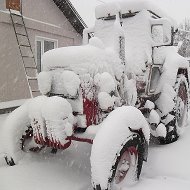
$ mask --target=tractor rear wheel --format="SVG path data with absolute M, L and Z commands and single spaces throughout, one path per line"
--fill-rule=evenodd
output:
M 176 141 L 183 132 L 186 126 L 188 117 L 188 103 L 189 91 L 189 87 L 187 79 L 183 74 L 181 74 L 177 76 L 177 78 L 176 83 L 174 89 L 176 93 L 176 97 L 174 98 L 175 106 L 170 114 L 174 116 L 174 119 L 166 125 L 167 130 L 167 134 L 165 138 L 161 138 L 159 139 L 161 144 L 168 144 Z

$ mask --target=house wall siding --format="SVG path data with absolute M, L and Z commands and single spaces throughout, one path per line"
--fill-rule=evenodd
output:
M 81 45 L 82 41 L 82 38 L 80 34 L 78 34 L 66 18 L 52 0 L 22 0 L 23 4 L 23 12 L 24 18 L 32 48 L 36 56 L 35 47 L 35 40 L 37 36 L 45 37 L 53 39 L 58 40 L 58 47 L 68 46 L 75 45 Z M 13 27 L 11 23 L 10 16 L 5 7 L 5 0 L 0 2 L 0 65 L 0 102 L 8 101 L 18 99 L 24 99 L 30 97 L 26 79 L 19 50 L 14 32 Z

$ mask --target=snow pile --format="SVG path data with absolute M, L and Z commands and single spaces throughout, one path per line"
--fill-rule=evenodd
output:
M 129 129 L 129 127 L 134 130 L 138 130 L 142 128 L 142 130 L 147 141 L 149 141 L 150 133 L 148 124 L 141 112 L 137 109 L 133 107 L 129 106 L 124 106 L 116 109 L 108 115 L 108 116 L 103 122 L 93 142 L 92 150 L 91 155 L 91 163 L 92 177 L 95 184 L 101 184 L 102 189 L 107 189 L 108 181 L 111 173 L 112 165 L 113 165 L 117 155 L 121 149 L 123 144 L 126 142 L 132 133 Z
M 159 98 L 156 102 L 156 104 L 161 112 L 162 112 L 161 116 L 167 115 L 170 111 L 172 111 L 175 106 L 175 104 L 174 100 L 176 96 L 176 92 L 175 92 L 178 87 L 176 86 L 178 70 L 180 68 L 187 68 L 188 71 L 189 69 L 189 65 L 187 60 L 179 55 L 176 51 L 175 47 L 162 47 L 160 53 L 161 53 L 160 57 L 160 61 L 158 58 L 157 61 L 158 62 L 162 63 L 164 59 L 164 64 L 162 68 L 162 74 L 158 83 L 156 90 L 157 93 L 161 92 L 161 94 Z M 184 79 L 185 83 L 186 79 Z
M 125 76 L 125 84 L 124 88 L 125 94 L 125 100 L 127 101 L 127 105 L 135 106 L 135 104 L 137 100 L 137 91 L 136 84 L 136 80 L 132 78 L 133 79 L 128 80 L 127 76 L 126 78 Z
M 63 83 L 63 85 L 67 94 L 72 97 L 76 96 L 77 95 L 79 90 L 80 80 L 78 76 L 78 74 L 77 76 L 74 72 L 70 71 L 63 71 L 61 78 L 61 80 Z
M 115 101 L 115 97 L 110 95 L 115 92 L 116 88 L 115 82 L 113 78 L 109 73 L 105 72 L 101 74 L 96 74 L 94 78 L 94 83 L 97 87 L 98 95 L 98 99 L 99 105 L 102 111 L 103 110 L 112 110 L 114 106 Z
M 39 73 L 38 78 L 38 80 L 39 88 L 42 94 L 46 94 L 51 91 L 52 92 L 56 94 L 63 94 L 68 97 L 76 97 L 78 93 L 79 90 L 80 80 L 78 75 L 71 71 L 64 70 L 60 70 L 57 72 L 53 71 L 49 72 L 42 71 L 44 72 Z
M 174 47 L 163 47 L 163 55 L 160 57 L 164 57 L 165 61 L 162 70 L 162 74 L 157 88 L 157 92 L 160 92 L 165 83 L 166 84 L 170 85 L 169 86 L 173 87 L 176 81 L 177 71 L 178 73 L 178 68 L 185 68 L 189 69 L 189 64 L 187 60 L 178 54 L 177 55 L 176 48 Z M 168 94 L 170 94 L 169 92 Z
M 108 3 L 101 5 L 97 6 L 95 10 L 95 15 L 97 19 L 100 18 L 104 17 L 111 16 L 118 14 L 118 13 L 121 9 L 119 4 L 115 2 L 110 2 L 112 3 Z
M 42 108 L 45 107 L 46 107 L 46 100 L 49 99 L 45 96 L 41 96 L 37 97 L 32 100 L 31 101 L 28 106 L 28 112 L 30 120 L 31 125 L 33 129 L 33 133 L 37 136 L 35 137 L 39 139 L 41 138 L 45 141 L 46 136 L 47 136 L 46 132 L 45 121 L 42 115 Z M 40 135 L 42 136 L 39 136 Z
M 155 5 L 154 4 L 147 1 L 131 0 L 125 1 L 127 0 L 118 0 L 116 3 L 116 1 L 114 2 L 102 4 L 96 7 L 95 11 L 95 15 L 97 19 L 110 16 L 113 16 L 119 13 L 119 12 L 122 14 L 130 13 L 139 12 L 143 10 L 149 10 L 158 15 L 161 17 L 168 17 L 176 26 L 176 22 L 165 13 L 161 10 Z
M 109 93 L 114 92 L 116 87 L 115 82 L 113 78 L 109 73 L 105 72 L 104 73 L 95 75 L 94 80 L 95 86 L 96 84 L 99 88 L 99 92 L 105 92 Z
M 177 94 L 172 86 L 171 86 L 166 83 L 167 84 L 164 84 L 162 88 L 162 92 L 167 94 L 172 98 L 170 99 L 174 99 L 175 98 Z
M 21 99 L 19 100 L 15 100 L 3 102 L 0 102 L 0 109 L 2 109 L 14 107 L 18 107 L 23 104 L 23 103 L 27 101 L 26 99 Z
M 173 109 L 175 106 L 175 104 L 173 100 L 169 95 L 170 94 L 165 93 L 161 93 L 160 97 L 159 98 L 156 102 L 156 103 L 158 107 L 162 112 L 162 116 L 166 115 L 168 113 L 173 110 Z
M 105 47 L 103 43 L 99 38 L 95 37 L 91 38 L 89 41 L 89 45 L 102 49 L 105 49 Z
M 94 92 L 95 90 L 94 85 L 94 81 L 92 77 L 91 78 L 90 74 L 87 74 L 80 76 L 81 81 L 81 85 L 82 91 L 85 96 L 85 98 L 89 99 L 87 100 L 92 100 L 94 97 Z
M 158 125 L 160 122 L 160 117 L 157 112 L 153 109 L 152 109 L 150 113 L 149 118 L 148 120 L 150 124 L 154 124 Z
M 94 27 L 93 26 L 91 27 L 85 28 L 83 31 L 83 45 L 85 45 L 89 43 L 89 34 L 92 34 L 94 31 Z
M 102 49 L 103 44 L 100 40 L 96 38 L 92 38 L 89 43 L 88 45 L 80 46 L 66 47 L 54 49 L 47 52 L 43 55 L 42 60 L 43 70 L 45 71 L 49 71 L 53 70 L 57 71 L 57 69 L 61 70 L 71 70 L 77 74 L 82 75 L 89 73 L 92 77 L 99 73 L 107 72 L 111 74 L 112 76 L 117 75 L 123 71 L 118 72 L 118 69 L 116 69 L 116 74 L 113 68 L 113 67 L 116 68 L 120 63 L 121 62 L 118 56 L 115 52 L 104 49 Z M 55 74 L 54 72 L 53 75 Z
M 75 190 L 92 189 L 90 173 L 90 163 L 89 158 L 91 147 L 92 146 L 85 143 L 73 142 L 68 150 L 60 151 L 57 152 L 56 156 L 52 156 L 49 152 L 44 154 L 27 154 L 19 165 L 12 167 L 6 167 L 4 160 L 0 161 L 0 189 L 5 190 L 10 190 L 14 189 L 25 190 L 44 189 L 48 190 L 57 189 L 61 189 L 68 190 L 66 189 Z M 150 189 L 159 190 L 166 190 L 170 189 L 175 190 L 189 190 L 190 184 L 190 164 L 189 160 L 190 154 L 190 149 L 186 146 L 190 144 L 189 133 L 190 135 L 190 129 L 189 126 L 183 136 L 176 142 L 169 145 L 155 146 L 150 146 L 149 151 L 148 162 L 144 162 L 140 180 L 135 185 L 128 187 L 123 187 L 122 190 L 152 190 Z M 7 115 L 0 115 L 0 126 L 3 126 L 3 122 L 6 116 Z M 0 135 L 2 135 L 0 139 L 1 140 L 3 135 L 2 132 L 2 127 L 0 127 Z M 0 153 L 3 146 L 0 142 Z M 96 130 L 100 126 L 96 126 L 92 129 Z
M 101 39 L 104 44 L 106 48 L 111 48 L 119 54 L 120 48 L 120 40 L 119 38 L 124 36 L 124 32 L 122 27 L 121 26 L 120 21 L 118 13 L 115 20 L 105 20 L 107 21 L 101 20 L 96 20 L 95 24 L 94 33 L 95 31 L 95 36 Z
M 160 123 L 157 127 L 156 129 L 157 137 L 164 137 L 165 138 L 167 134 L 166 128 L 164 124 L 162 123 Z
M 154 47 L 153 52 L 153 56 L 154 54 L 153 59 L 154 64 L 163 65 L 165 61 L 166 56 L 165 53 L 165 49 L 167 48 L 163 47 Z
M 108 59 L 107 60 L 108 64 L 112 67 L 113 71 L 113 72 L 110 73 L 109 71 L 109 73 L 113 76 L 112 73 L 114 73 L 114 78 L 115 78 L 119 81 L 120 81 L 123 75 L 125 68 L 123 64 L 121 64 L 121 60 L 118 55 L 113 49 L 109 48 L 106 49 L 106 55 L 109 57 L 107 57 Z
M 147 100 L 144 106 L 144 108 L 150 109 L 151 110 L 155 108 L 155 105 L 152 101 L 148 100 Z
M 72 113 L 72 108 L 69 102 L 63 98 L 54 96 L 47 99 L 45 103 L 46 106 L 42 108 L 42 114 L 46 122 L 47 132 L 48 138 L 51 139 L 58 141 L 56 142 L 61 142 L 63 145 L 65 142 L 65 140 L 67 136 L 71 136 L 73 132 L 73 128 L 72 130 L 74 119 Z
M 118 37 L 116 28 L 115 27 L 115 20 L 97 20 L 95 21 L 95 25 L 94 32 L 95 36 L 102 40 L 102 41 L 104 44 L 106 48 L 110 48 L 110 46 L 113 50 L 114 49 L 115 43 L 116 40 L 118 40 L 119 43 L 119 39 L 116 39 L 116 38 Z
M 146 69 L 146 64 L 148 64 L 152 63 L 152 59 L 151 54 L 152 56 L 152 47 L 151 28 L 149 19 L 150 17 L 150 13 L 144 10 L 139 13 L 134 17 L 126 19 L 123 20 L 123 29 L 125 32 L 125 38 L 126 44 L 125 42 L 126 56 L 125 54 L 126 60 L 126 68 L 127 72 L 131 72 L 137 74 L 143 74 Z
M 107 48 L 111 48 L 117 52 L 120 53 L 118 52 L 119 40 L 119 36 L 124 36 L 125 38 L 125 46 L 126 68 L 127 72 L 132 72 L 136 74 L 142 74 L 142 71 L 146 70 L 146 64 L 153 62 L 151 57 L 152 51 L 152 39 L 151 34 L 150 13 L 147 11 L 143 10 L 135 16 L 131 18 L 123 19 L 122 20 L 122 27 L 117 25 L 120 24 L 118 20 L 96 20 L 95 25 L 94 32 L 96 37 L 100 38 Z
M 100 92 L 98 95 L 98 99 L 99 105 L 102 111 L 103 110 L 112 110 L 114 106 L 114 102 L 115 104 L 114 98 L 109 95 L 108 93 L 104 92 Z
M 40 72 L 38 75 L 38 86 L 39 88 L 41 93 L 45 95 L 46 94 L 51 91 L 52 79 L 52 77 L 50 73 L 46 72 Z
M 87 128 L 87 126 L 86 115 L 78 115 L 74 118 L 76 118 L 76 121 L 77 127 L 82 128 Z
M 65 138 L 72 135 L 73 131 L 73 127 L 74 119 L 72 113 L 72 108 L 69 102 L 63 98 L 54 96 L 55 97 L 38 96 L 38 97 L 31 99 L 11 113 L 7 118 L 3 127 L 3 138 L 4 150 L 5 154 L 9 157 L 13 157 L 14 161 L 17 163 L 23 156 L 23 151 L 21 151 L 21 140 L 22 136 L 28 128 L 30 126 L 32 126 L 35 138 L 41 139 L 41 138 L 45 141 L 47 137 L 54 142 L 55 139 L 58 142 L 65 143 Z
M 165 124 L 166 125 L 173 120 L 174 120 L 175 116 L 170 114 L 167 115 L 167 116 L 163 121 Z
M 83 114 L 83 103 L 82 94 L 83 93 L 79 92 L 79 95 L 77 99 L 67 99 L 67 100 L 71 105 L 73 112 L 80 113 L 78 114 Z
M 30 125 L 30 121 L 28 113 L 28 105 L 30 101 L 25 102 L 25 103 L 10 114 L 9 115 L 6 119 L 3 126 L 2 127 L 2 141 L 4 149 L 3 151 L 5 154 L 5 156 L 7 156 L 10 158 L 11 155 L 14 159 L 15 163 L 16 163 L 23 157 L 23 153 L 21 150 L 21 140 L 20 140 L 22 136 Z

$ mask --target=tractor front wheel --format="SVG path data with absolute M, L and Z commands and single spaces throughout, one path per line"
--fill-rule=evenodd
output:
M 144 152 L 143 145 L 141 137 L 137 134 L 132 134 L 129 138 L 127 142 L 123 144 L 120 151 L 116 154 L 116 158 L 113 163 L 112 165 L 112 169 L 110 170 L 110 174 L 108 180 L 108 184 L 106 189 L 101 187 L 101 184 L 96 185 L 94 186 L 94 190 L 112 190 L 122 188 L 122 186 L 125 186 L 131 184 L 135 182 L 139 179 L 143 163 L 143 154 Z

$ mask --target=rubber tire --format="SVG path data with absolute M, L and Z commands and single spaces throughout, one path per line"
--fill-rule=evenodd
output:
M 112 169 L 110 172 L 111 174 L 111 178 L 108 179 L 108 187 L 111 187 L 115 176 L 117 167 L 119 162 L 122 155 L 126 150 L 128 148 L 132 146 L 135 146 L 137 150 L 138 154 L 137 160 L 138 159 L 137 163 L 137 167 L 134 176 L 138 180 L 140 176 L 143 163 L 144 159 L 145 147 L 144 141 L 145 142 L 139 134 L 133 134 L 131 138 L 127 141 L 120 151 L 119 155 L 116 159 L 115 163 L 113 164 Z M 102 185 L 96 185 L 96 187 L 94 187 L 94 190 L 107 190 L 109 189 L 102 189 L 101 186 Z
M 12 159 L 14 158 L 8 155 L 7 155 L 5 156 L 4 157 L 5 161 L 8 166 L 12 166 L 16 165 L 16 163 L 14 159 Z M 23 133 L 21 138 L 20 141 L 20 148 L 23 152 L 24 150 L 23 151 L 24 143 L 24 137 L 29 129 L 31 127 L 25 127 L 27 128 L 24 133 Z
M 12 166 L 16 165 L 15 162 L 12 157 L 5 156 L 4 158 L 8 166 Z
M 189 90 L 189 85 L 186 77 L 182 74 L 180 74 L 179 76 L 178 74 L 176 81 L 174 89 L 177 94 L 177 95 L 174 99 L 175 102 L 175 106 L 172 112 L 168 113 L 174 116 L 174 119 L 166 125 L 167 133 L 166 137 L 165 138 L 159 137 L 158 139 L 160 144 L 169 144 L 174 142 L 177 141 L 180 135 L 177 130 L 178 126 L 176 115 L 177 106 L 176 104 L 177 104 L 178 93 L 180 85 L 183 83 L 185 84 L 186 92 L 187 95 L 186 114 L 188 114 L 188 106 Z M 173 130 L 171 131 L 169 131 L 169 126 L 173 126 Z
M 24 149 L 25 138 L 33 138 L 33 131 L 31 126 L 28 126 L 26 131 L 25 132 L 22 136 L 20 140 L 21 141 L 20 144 L 20 149 L 24 152 L 32 151 L 33 152 L 37 152 L 41 149 L 38 147 L 31 147 L 27 150 Z M 16 165 L 14 160 L 13 157 L 5 156 L 4 158 L 7 164 L 7 165 L 12 166 Z

